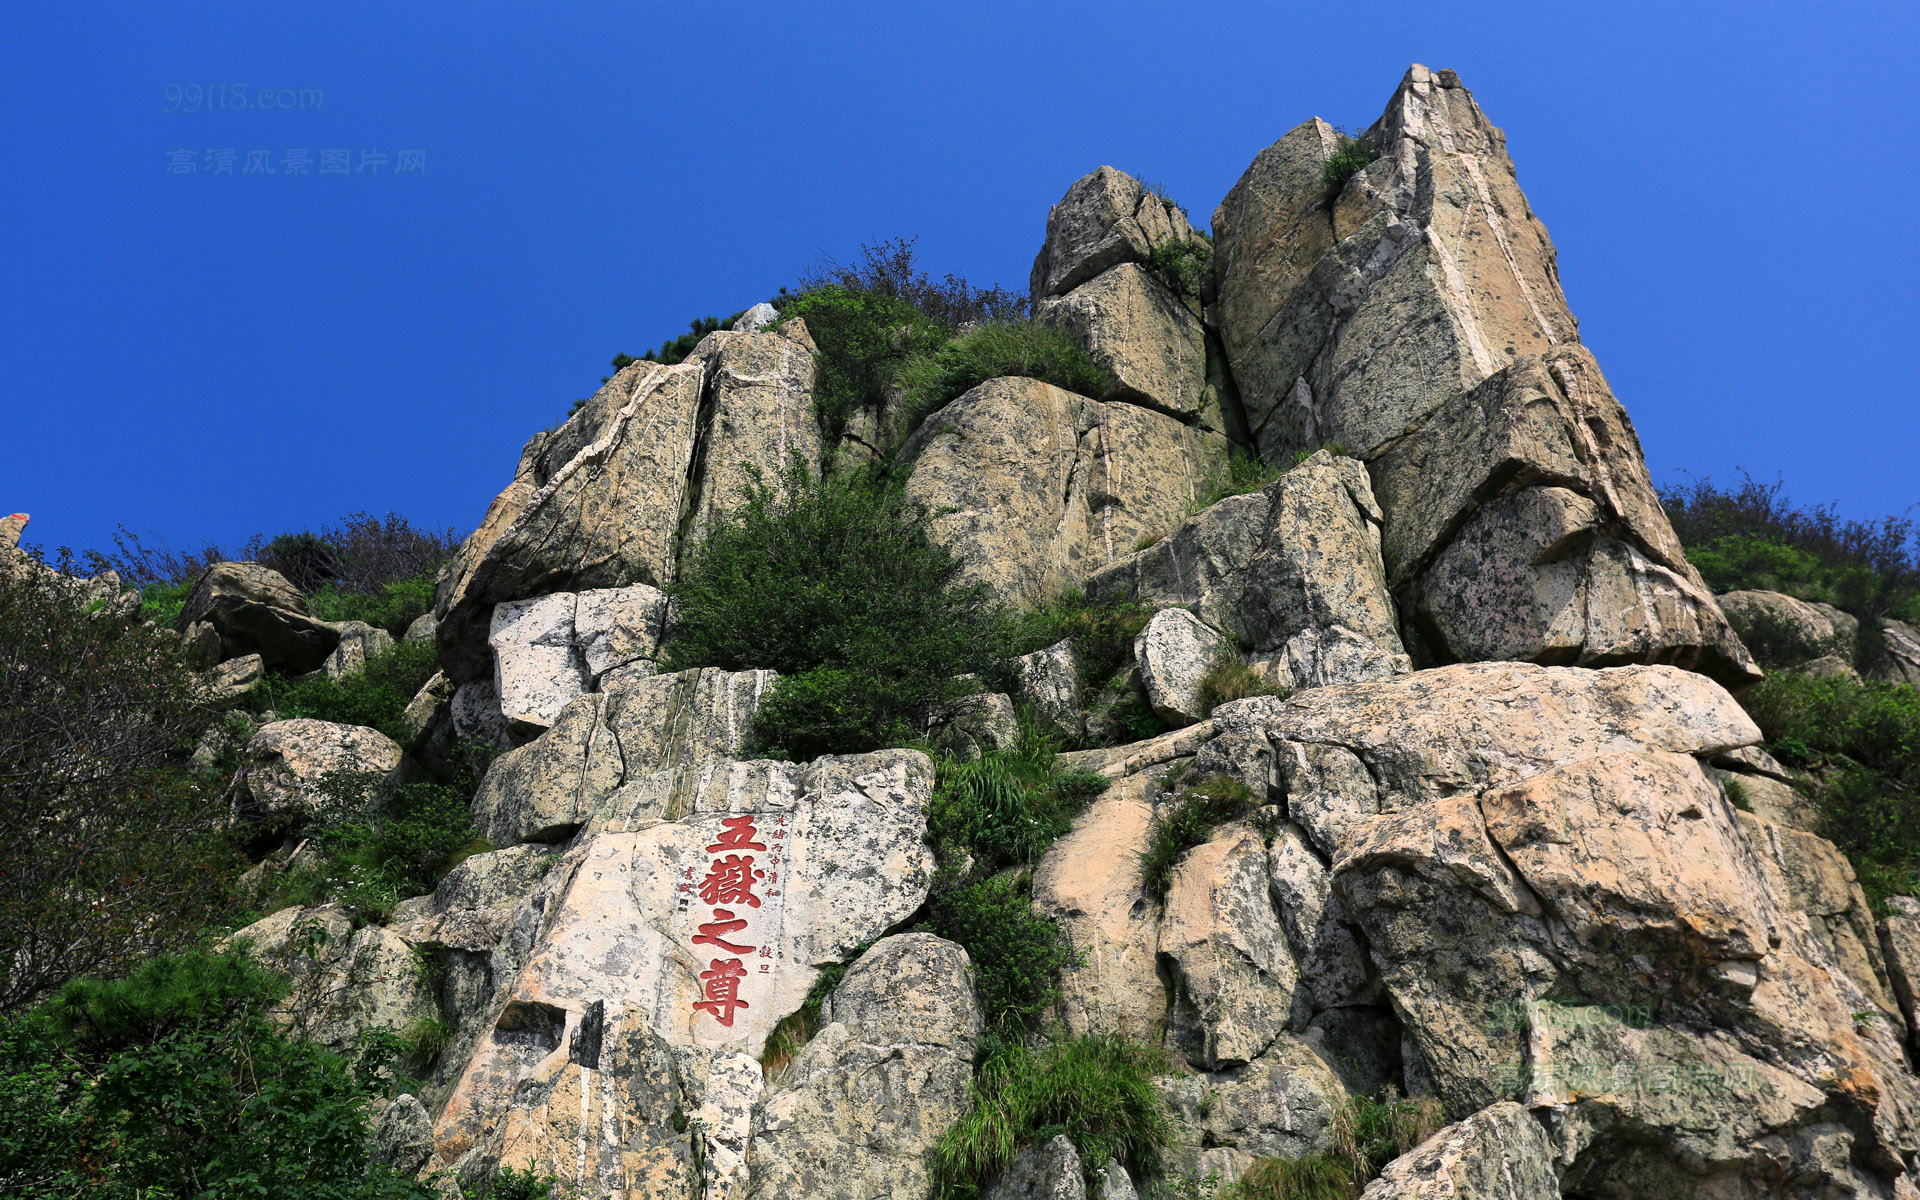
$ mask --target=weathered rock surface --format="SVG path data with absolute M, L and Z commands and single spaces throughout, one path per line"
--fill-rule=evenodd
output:
M 1020 1150 L 1010 1167 L 983 1192 L 983 1200 L 1088 1200 L 1080 1157 L 1072 1142 L 1063 1134 L 1057 1134 L 1044 1143 Z
M 1220 735 L 1199 749 L 1195 771 L 1241 777 L 1257 793 L 1285 799 L 1288 813 L 1323 856 L 1340 857 L 1352 835 L 1381 813 L 1514 782 L 1598 754 L 1649 749 L 1704 756 L 1759 742 L 1760 732 L 1730 695 L 1704 676 L 1664 666 L 1590 670 L 1504 663 L 1459 664 L 1400 677 L 1302 692 L 1286 700 L 1260 698 L 1223 705 L 1211 719 Z
M 568 702 L 615 679 L 624 684 L 653 674 L 668 607 L 666 594 L 644 583 L 622 588 L 557 593 L 495 606 L 488 637 L 495 664 L 494 676 L 502 715 L 516 732 L 530 737 L 551 725 Z
M 1199 687 L 1210 670 L 1224 657 L 1239 658 L 1231 639 L 1182 608 L 1169 608 L 1155 614 L 1135 640 L 1134 652 L 1144 687 L 1155 713 L 1172 726 L 1190 725 L 1206 716 Z
M 294 719 L 262 725 L 248 744 L 233 789 L 235 815 L 243 819 L 310 815 L 327 802 L 322 786 L 327 777 L 338 773 L 383 779 L 401 770 L 406 760 L 400 746 L 376 730 L 309 719 Z
M 1048 214 L 1046 239 L 1033 267 L 1029 290 L 1036 303 L 1067 292 L 1121 264 L 1144 261 L 1155 246 L 1196 238 L 1184 214 L 1175 206 L 1146 191 L 1137 179 L 1106 165 L 1075 182 Z
M 1875 671 L 1878 678 L 1920 687 L 1920 631 L 1905 622 L 1889 619 L 1882 622 L 1884 640 L 1884 659 Z
M 556 592 L 669 584 L 689 528 L 705 528 L 716 508 L 732 505 L 743 462 L 756 465 L 774 482 L 796 455 L 817 468 L 809 404 L 811 341 L 800 321 L 774 332 L 710 334 L 687 360 L 671 367 L 641 360 L 621 370 L 559 430 L 530 440 L 511 481 L 444 572 L 435 610 L 442 665 L 457 683 L 479 678 L 490 669 L 485 642 L 493 605 Z
M 1732 626 L 1757 659 L 1772 667 L 1794 667 L 1833 655 L 1850 666 L 1856 656 L 1859 620 L 1829 604 L 1805 601 L 1774 591 L 1736 591 L 1722 594 L 1716 598 Z
M 1170 964 L 1178 982 L 1173 1035 L 1193 1064 L 1211 1071 L 1255 1060 L 1287 1029 L 1298 972 L 1269 896 L 1266 850 L 1259 833 L 1248 825 L 1225 826 L 1213 840 L 1192 850 L 1175 867 L 1160 929 L 1159 955 Z
M 1146 772 L 1127 778 L 1105 791 L 1075 823 L 1071 832 L 1054 842 L 1035 869 L 1031 891 L 1037 910 L 1059 922 L 1077 957 L 1077 964 L 1062 971 L 1062 1017 L 1075 1035 L 1115 1031 L 1140 1041 L 1158 1042 L 1164 1029 L 1168 1001 L 1157 971 L 1159 916 L 1142 890 L 1138 855 L 1148 847 L 1154 786 Z
M 211 709 L 220 710 L 233 708 L 242 703 L 249 692 L 265 678 L 265 672 L 261 657 L 257 654 L 248 654 L 222 662 L 201 674 L 198 681 L 201 702 Z
M 265 665 L 296 675 L 320 668 L 339 642 L 339 629 L 309 615 L 304 598 L 282 575 L 257 563 L 221 562 L 208 567 L 195 582 L 176 619 L 175 628 L 184 632 L 197 622 L 209 623 L 221 639 L 221 659 L 259 653 Z
M 853 965 L 822 1011 L 827 1024 L 795 1059 L 754 1112 L 749 1165 L 752 1197 L 822 1196 L 843 1200 L 872 1200 L 929 1194 L 928 1154 L 936 1138 L 967 1109 L 972 1055 L 983 1025 L 964 950 L 929 934 L 905 934 L 881 940 Z
M 363 673 L 369 660 L 394 649 L 396 642 L 387 631 L 359 621 L 334 622 L 339 639 L 335 647 L 322 664 L 320 670 L 329 678 L 340 680 Z
M 498 759 L 483 780 L 473 802 L 474 821 L 485 837 L 499 845 L 563 839 L 597 818 L 626 826 L 650 819 L 675 819 L 686 814 L 707 789 L 732 786 L 742 771 L 758 769 L 732 761 L 744 752 L 758 703 L 778 678 L 773 672 L 695 669 L 667 675 L 645 677 L 616 691 L 579 697 L 562 709 L 551 730 Z
M 1378 154 L 1334 195 L 1322 180 L 1323 165 L 1342 145 L 1331 126 L 1310 120 L 1261 153 L 1215 214 L 1219 295 L 1213 314 L 1249 425 L 1264 457 L 1277 462 L 1299 449 L 1337 443 L 1368 463 L 1385 521 L 1384 557 L 1389 581 L 1423 636 L 1406 640 L 1423 662 L 1510 658 L 1603 665 L 1631 661 L 1681 661 L 1737 686 L 1758 676 L 1682 552 L 1655 498 L 1632 427 L 1579 338 L 1558 283 L 1553 247 L 1520 192 L 1501 136 L 1452 74 L 1414 66 L 1365 140 Z M 1543 486 L 1566 495 L 1529 495 Z
M 367 1031 L 377 1027 L 403 1033 L 420 1021 L 439 1017 L 433 988 L 411 946 L 395 932 L 372 924 L 355 929 L 349 914 L 337 906 L 284 909 L 234 933 L 231 940 L 244 944 L 259 960 L 290 975 L 294 986 L 281 1012 L 298 1033 L 336 1049 L 353 1050 Z
M 1379 555 L 1379 514 L 1361 464 L 1321 452 L 1258 492 L 1224 499 L 1184 522 L 1161 542 L 1110 565 L 1088 579 L 1087 591 L 1096 598 L 1190 607 L 1203 622 L 1251 646 L 1251 657 L 1277 685 L 1307 688 L 1403 673 L 1408 667 Z
M 1226 464 L 1226 440 L 1134 404 L 1098 402 L 1032 379 L 1000 378 L 984 383 L 930 416 L 901 449 L 900 461 L 913 467 L 906 493 L 932 509 L 934 533 L 966 558 L 969 578 L 986 582 L 1008 602 L 1034 607 L 1079 584 L 1096 570 L 1129 553 L 1139 541 L 1172 531 Z
M 934 864 L 923 840 L 932 765 L 916 751 L 887 751 L 801 763 L 714 764 L 713 770 L 736 785 L 699 789 L 679 819 L 638 821 L 630 831 L 606 832 L 580 839 L 540 884 L 549 897 L 531 955 L 497 1006 L 493 1033 L 479 1041 L 435 1126 L 438 1155 L 447 1165 L 523 1126 L 560 1145 L 559 1106 L 529 1107 L 525 1081 L 564 1081 L 570 1046 L 605 1045 L 642 1029 L 704 1062 L 705 1101 L 744 1116 L 761 1084 L 752 1060 L 779 1019 L 800 1005 L 820 966 L 840 960 L 914 912 L 925 899 Z M 736 1157 L 746 1149 L 742 1136 L 719 1148 Z M 722 1065 L 737 1058 L 749 1068 L 743 1077 Z
M 1301 1159 L 1331 1149 L 1336 1139 L 1336 1114 L 1346 1099 L 1346 1091 L 1332 1070 L 1304 1043 L 1290 1035 L 1281 1035 L 1257 1061 L 1232 1070 L 1170 1078 L 1162 1085 L 1181 1124 L 1198 1132 L 1198 1144 L 1208 1147 L 1193 1165 L 1219 1170 L 1224 1182 L 1239 1178 L 1258 1157 Z
M 1507 1102 L 1493 1105 L 1448 1128 L 1417 1149 L 1393 1161 L 1364 1192 L 1361 1200 L 1557 1200 L 1562 1194 L 1556 1177 L 1553 1146 L 1539 1124 L 1518 1104 Z
M 1014 664 L 1020 699 L 1064 729 L 1077 734 L 1081 722 L 1083 693 L 1086 686 L 1078 655 L 1071 639 L 1065 639 L 1051 646 L 1016 658 Z
M 1205 337 L 1202 321 L 1159 280 L 1136 262 L 1119 264 L 1061 296 L 1038 301 L 1034 320 L 1069 331 L 1085 347 L 1093 361 L 1111 373 L 1116 385 L 1100 398 L 1141 404 L 1184 420 L 1200 419 L 1216 403 L 1207 383 Z

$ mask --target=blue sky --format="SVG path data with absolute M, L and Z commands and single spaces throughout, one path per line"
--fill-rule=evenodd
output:
M 611 354 L 653 346 L 699 315 L 738 310 L 787 284 L 823 252 L 847 258 L 865 241 L 916 233 L 926 266 L 1023 286 L 1050 205 L 1075 177 L 1104 162 L 1165 183 L 1203 222 L 1257 151 L 1309 116 L 1360 126 L 1377 116 L 1409 61 L 1456 69 L 1509 139 L 1523 187 L 1557 243 L 1565 291 L 1591 346 L 1638 426 L 1655 478 L 1783 474 L 1794 497 L 1872 516 L 1920 502 L 1916 354 L 1920 123 L 1910 93 L 1920 14 L 1913 4 L 1559 5 L 773 4 L 46 4 L 11 1 L 0 16 L 4 173 L 0 180 L 0 385 L 8 449 L 0 509 L 33 512 L 29 541 L 104 546 L 119 521 L 182 546 L 317 525 L 362 508 L 468 530 L 509 476 L 520 445 L 594 388 Z M 319 175 L 321 149 L 348 148 L 349 174 Z M 400 150 L 425 150 L 424 169 L 395 174 Z M 172 150 L 188 150 L 195 174 L 167 175 Z M 288 151 L 305 149 L 308 173 L 287 173 Z

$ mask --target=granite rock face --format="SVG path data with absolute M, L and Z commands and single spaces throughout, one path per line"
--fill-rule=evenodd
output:
M 279 573 L 257 563 L 221 562 L 208 567 L 196 581 L 183 604 L 174 627 L 184 633 L 198 623 L 208 624 L 219 637 L 221 660 L 257 653 L 265 665 L 296 675 L 321 668 L 340 641 L 339 629 L 310 615 L 302 594 Z
M 493 605 L 557 592 L 667 585 L 690 531 L 707 529 L 715 513 L 732 506 L 747 463 L 775 482 L 795 458 L 817 469 L 820 443 L 811 421 L 812 343 L 800 321 L 774 332 L 718 332 L 707 337 L 686 361 L 669 367 L 641 360 L 621 370 L 556 432 L 538 435 L 524 449 L 513 479 L 443 573 L 435 609 L 442 664 L 456 683 L 480 678 L 490 666 L 486 643 Z
M 1380 514 L 1361 464 L 1320 451 L 1259 492 L 1224 499 L 1193 516 L 1156 544 L 1107 566 L 1089 579 L 1086 591 L 1095 598 L 1187 607 L 1202 621 L 1250 647 L 1249 658 L 1277 685 L 1294 689 L 1391 676 L 1409 669 L 1380 557 Z
M 1320 120 L 1307 121 L 1260 154 L 1215 213 L 1218 291 L 1210 316 L 1220 336 L 1250 431 L 1268 462 L 1317 446 L 1338 445 L 1367 463 L 1384 517 L 1384 561 L 1415 657 L 1427 663 L 1506 657 L 1553 663 L 1684 662 L 1735 686 L 1758 678 L 1750 660 L 1684 556 L 1653 494 L 1635 433 L 1578 336 L 1559 284 L 1553 246 L 1521 193 L 1502 137 L 1452 73 L 1415 66 L 1363 140 L 1374 160 L 1336 189 L 1323 180 L 1326 161 L 1342 148 L 1341 136 Z
M 309 816 L 330 801 L 323 786 L 330 776 L 341 775 L 386 779 L 401 771 L 406 760 L 400 747 L 376 730 L 309 719 L 297 719 L 264 724 L 249 741 L 232 791 L 235 816 L 249 820 L 280 816 Z
M 1225 467 L 1227 448 L 1225 437 L 1136 405 L 1090 399 L 1032 379 L 1004 378 L 988 381 L 940 409 L 917 430 L 900 452 L 901 463 L 912 465 L 906 493 L 934 511 L 933 531 L 966 559 L 968 578 L 985 582 L 1010 603 L 1031 607 L 1053 599 L 1146 540 L 1172 531 Z
M 1137 179 L 1105 165 L 1075 182 L 1048 216 L 1045 241 L 1032 270 L 1029 290 L 1036 303 L 1067 293 L 1121 264 L 1143 262 L 1155 247 L 1196 239 L 1183 212 L 1147 191 Z
M 749 1164 L 752 1197 L 820 1196 L 841 1200 L 874 1200 L 929 1194 L 928 1154 L 938 1136 L 967 1110 L 972 1056 L 983 1027 L 964 949 L 931 935 L 909 933 L 880 940 L 854 963 L 823 1009 L 824 1027 L 780 1076 L 754 1114 Z

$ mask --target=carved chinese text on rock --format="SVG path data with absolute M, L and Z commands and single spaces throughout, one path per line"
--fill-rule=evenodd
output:
M 692 1003 L 692 1031 L 696 1042 L 719 1045 L 742 1036 L 734 1027 L 738 1011 L 771 1004 L 772 978 L 783 960 L 779 944 L 790 821 L 787 811 L 722 816 L 703 843 L 704 863 L 697 859 L 684 868 L 676 888 L 676 915 L 685 927 L 687 945 L 701 965 L 698 996 Z

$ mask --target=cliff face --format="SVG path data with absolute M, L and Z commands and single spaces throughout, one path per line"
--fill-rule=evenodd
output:
M 1157 1084 L 1182 1137 L 1169 1172 L 1234 1179 L 1261 1158 L 1305 1158 L 1334 1146 L 1347 1097 L 1390 1089 L 1439 1101 L 1450 1124 L 1368 1186 L 1366 1197 L 1909 1197 L 1920 1144 L 1920 1084 L 1910 1069 L 1912 921 L 1875 922 L 1843 856 L 1780 809 L 1737 812 L 1721 780 L 1779 786 L 1734 695 L 1759 673 L 1679 545 L 1653 493 L 1633 427 L 1584 346 L 1501 136 L 1453 74 L 1414 67 L 1358 143 L 1309 120 L 1260 154 L 1215 212 L 1211 263 L 1193 289 L 1165 269 L 1196 237 L 1177 210 L 1105 166 L 1075 183 L 1051 213 L 1032 278 L 1037 320 L 1071 331 L 1112 374 L 1108 394 L 1084 397 L 1033 379 L 992 379 L 933 413 L 892 452 L 972 573 L 1013 604 L 1036 604 L 1070 589 L 1155 609 L 1126 676 L 1173 731 L 1069 757 L 1109 785 L 1032 869 L 1032 904 L 1072 942 L 1057 1027 L 1164 1046 L 1174 1066 Z M 501 1164 L 553 1173 L 585 1196 L 926 1197 L 930 1146 L 966 1111 L 983 1016 L 964 949 L 911 927 L 935 879 L 926 826 L 934 765 L 907 748 L 788 764 L 742 757 L 771 671 L 657 673 L 674 566 L 750 475 L 830 455 L 811 413 L 817 346 L 792 323 L 711 334 L 684 364 L 627 366 L 560 429 L 537 436 L 439 587 L 440 677 L 416 700 L 420 747 L 455 732 L 501 746 L 474 809 L 495 850 L 305 967 L 328 1000 L 321 1035 L 341 1041 L 386 1013 L 439 1009 L 454 1031 L 425 1088 L 387 1112 L 381 1138 L 394 1160 L 475 1180 Z M 1253 801 L 1175 863 L 1160 895 L 1136 866 L 1181 780 L 1231 780 Z M 1026 1149 L 995 1195 L 1130 1195 L 1149 1183 L 1058 1140 Z M 1071 645 L 1021 660 L 1022 699 L 1077 732 L 1098 721 Z M 777 1071 L 762 1067 L 769 1035 L 826 971 L 859 955 L 822 1006 L 818 1033 Z M 1195 682 L 1222 653 L 1292 695 L 1198 705 Z M 1284 473 L 1265 488 L 1202 508 L 1236 441 Z M 259 953 L 293 955 L 300 924 L 337 919 L 327 909 L 281 912 L 249 932 Z M 390 966 L 412 948 L 441 964 L 433 990 Z M 1007 698 L 990 697 L 968 736 L 989 745 Z M 261 751 L 255 791 L 299 773 Z

